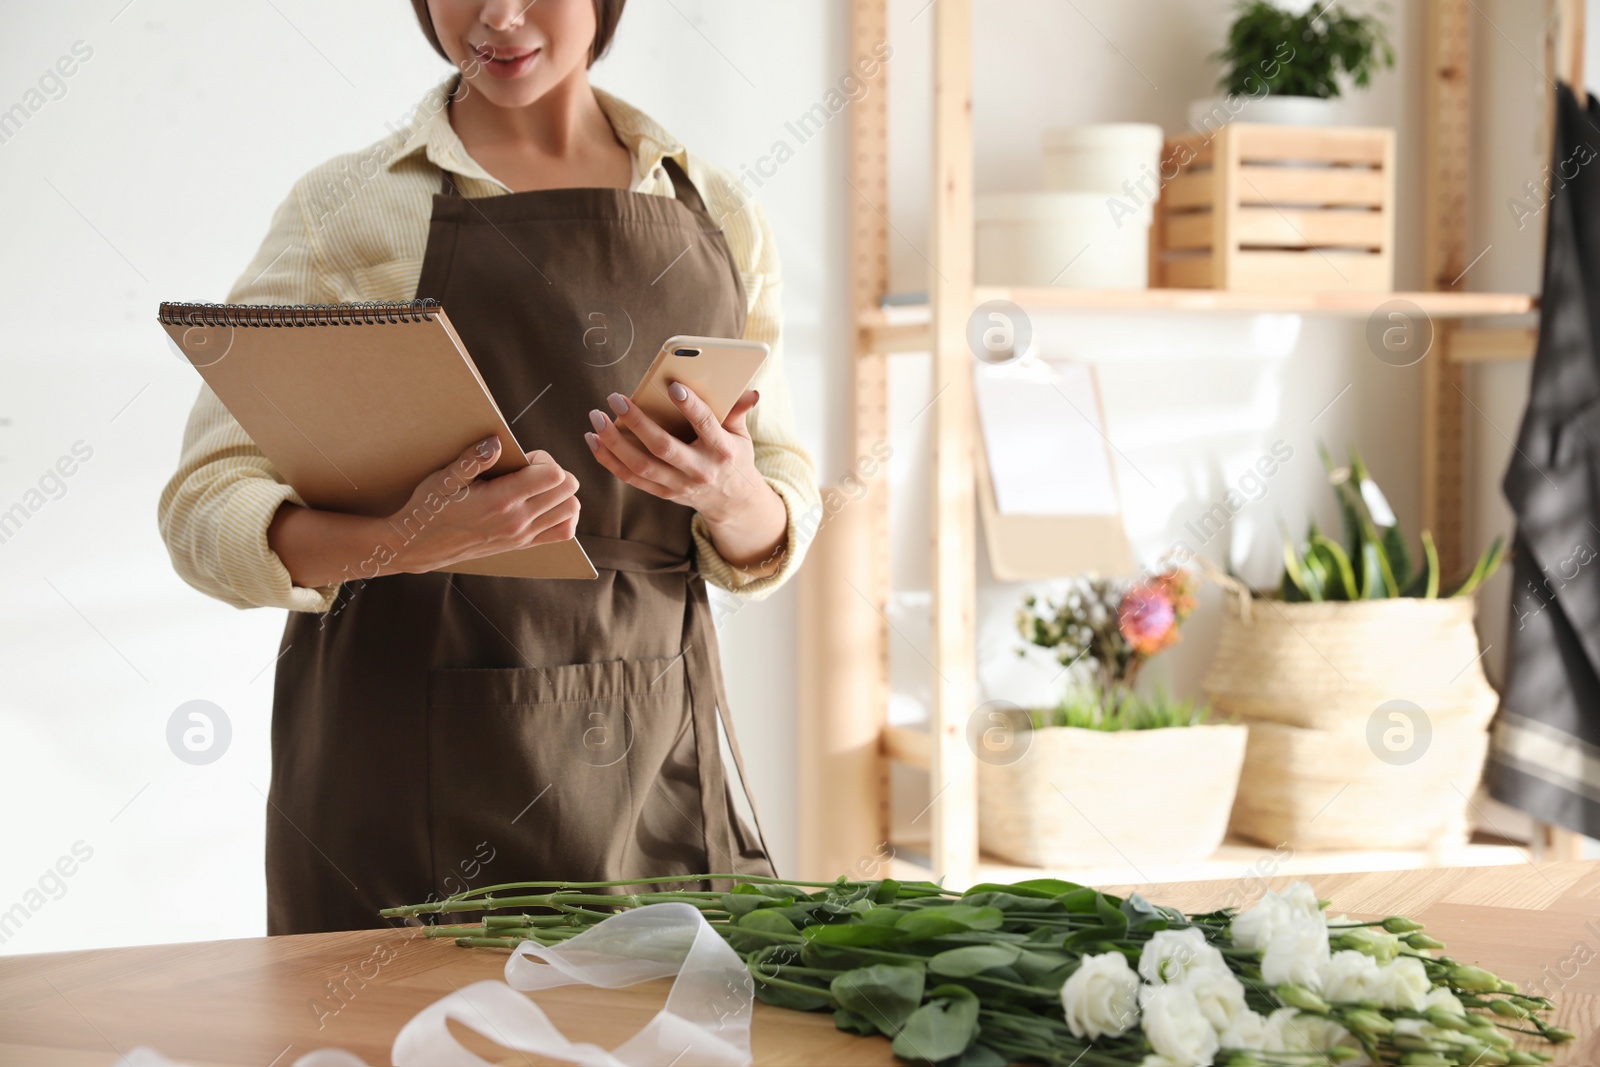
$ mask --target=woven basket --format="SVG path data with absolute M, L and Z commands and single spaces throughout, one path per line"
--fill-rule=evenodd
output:
M 1229 597 L 1218 652 L 1202 685 L 1217 710 L 1247 722 L 1251 734 L 1230 827 L 1235 834 L 1264 844 L 1309 849 L 1360 848 L 1423 849 L 1459 844 L 1466 838 L 1466 810 L 1485 763 L 1489 725 L 1499 700 L 1481 670 L 1473 598 L 1397 599 L 1357 602 L 1285 603 Z M 1382 748 L 1382 733 L 1391 721 L 1384 704 L 1406 701 L 1423 711 L 1431 737 L 1416 759 L 1402 763 Z
M 1027 749 L 1015 762 L 1001 765 L 980 761 L 978 779 L 980 843 L 984 851 L 1018 865 L 1053 868 L 1205 859 L 1215 851 L 1225 834 L 1245 753 L 1246 731 L 1244 726 L 1220 724 L 1127 731 L 1102 731 L 1053 726 L 1029 732 Z
M 1366 720 L 1381 703 L 1405 699 L 1424 709 L 1438 728 L 1442 721 L 1469 721 L 1485 725 L 1499 701 L 1482 670 L 1474 619 L 1476 602 L 1472 597 L 1433 599 L 1404 598 L 1370 601 L 1307 603 L 1253 602 L 1230 596 L 1217 651 L 1202 685 L 1218 711 L 1245 719 L 1327 730 Z
M 1417 761 L 1396 766 L 1374 757 L 1363 722 L 1332 730 L 1313 730 L 1266 722 L 1251 723 L 1243 771 L 1230 825 L 1236 835 L 1270 846 L 1288 844 L 1297 849 L 1432 849 L 1465 844 L 1467 833 L 1466 811 L 1487 755 L 1488 731 L 1463 721 L 1441 731 L 1436 725 L 1428 747 Z

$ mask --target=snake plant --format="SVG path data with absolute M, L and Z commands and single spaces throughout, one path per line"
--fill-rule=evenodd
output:
M 1341 514 L 1343 541 L 1328 537 L 1312 521 L 1303 544 L 1297 547 L 1285 531 L 1284 544 L 1285 569 L 1279 592 L 1284 601 L 1346 601 L 1409 597 L 1433 599 L 1442 595 L 1470 596 L 1496 571 L 1504 555 L 1504 539 L 1497 536 L 1466 576 L 1447 594 L 1441 593 L 1441 576 L 1437 550 L 1429 530 L 1421 533 L 1421 565 L 1414 566 L 1407 542 L 1384 496 L 1355 449 L 1351 449 L 1349 466 L 1337 467 L 1325 447 L 1321 454 Z

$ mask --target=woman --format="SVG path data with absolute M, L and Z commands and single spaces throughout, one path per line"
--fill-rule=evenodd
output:
M 589 84 L 588 69 L 613 37 L 625 0 L 413 0 L 424 34 L 458 70 L 424 99 L 412 121 L 374 146 L 319 166 L 297 183 L 229 303 L 299 303 L 438 298 L 518 434 L 539 446 L 526 470 L 473 486 L 416 534 L 388 521 L 315 511 L 299 500 L 206 387 L 189 419 L 180 466 L 161 497 L 160 525 L 179 574 L 201 590 L 235 605 L 291 608 L 277 664 L 267 836 L 269 933 L 292 933 L 376 926 L 378 908 L 496 882 L 531 879 L 608 880 L 657 874 L 772 873 L 765 847 L 737 815 L 719 752 L 718 715 L 728 727 L 706 581 L 752 600 L 772 592 L 801 562 L 800 521 L 819 503 L 813 464 L 795 437 L 778 351 L 721 425 L 691 392 L 676 389 L 674 400 L 699 430 L 689 445 L 672 438 L 625 400 L 666 337 L 683 334 L 779 340 L 779 269 L 767 221 L 727 174 L 693 157 L 647 116 Z M 574 534 L 601 571 L 592 583 L 441 574 L 440 566 Z M 511 443 L 488 439 L 417 487 L 422 498 L 452 470 L 480 471 Z M 391 560 L 376 579 L 364 580 L 374 558 Z

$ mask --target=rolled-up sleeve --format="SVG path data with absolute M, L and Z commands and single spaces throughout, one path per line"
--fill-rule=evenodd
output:
M 705 521 L 697 513 L 691 525 L 701 573 L 709 583 L 746 599 L 761 599 L 771 594 L 794 573 L 801 563 L 822 508 L 814 462 L 797 435 L 782 350 L 782 271 L 769 222 L 756 202 L 743 198 L 739 208 L 723 215 L 724 230 L 748 288 L 759 286 L 748 315 L 744 338 L 768 343 L 772 351 L 753 384 L 761 396 L 747 421 L 754 448 L 754 465 L 787 507 L 787 533 L 777 568 L 773 573 L 731 565 L 717 550 Z
M 177 574 L 198 590 L 237 607 L 270 606 L 302 611 L 326 611 L 332 606 L 338 585 L 315 589 L 296 586 L 278 556 L 268 547 L 267 530 L 284 501 L 306 504 L 284 480 L 207 385 L 202 385 L 184 432 L 178 468 L 164 488 L 158 504 L 158 525 Z M 229 303 L 273 304 L 327 302 L 337 299 L 318 270 L 297 187 L 274 214 L 268 233 L 257 254 L 226 298 Z

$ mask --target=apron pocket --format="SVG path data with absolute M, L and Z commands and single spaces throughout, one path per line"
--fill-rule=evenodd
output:
M 440 897 L 485 885 L 524 880 L 600 880 L 694 871 L 705 853 L 693 726 L 685 684 L 684 657 L 512 669 L 438 669 L 430 670 L 427 720 L 429 825 L 434 892 Z

